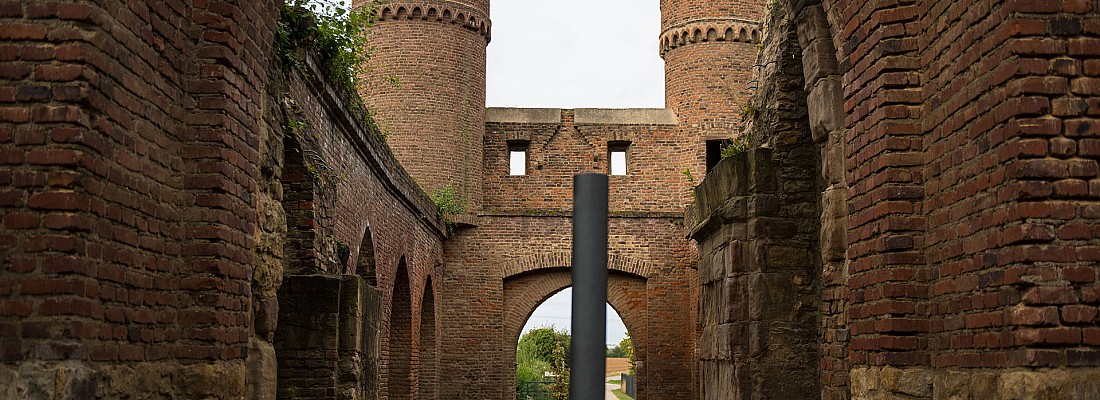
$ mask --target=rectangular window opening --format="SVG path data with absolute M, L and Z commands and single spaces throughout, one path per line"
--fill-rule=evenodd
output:
M 631 142 L 609 142 L 608 144 L 609 158 L 609 174 L 622 176 L 627 174 L 628 150 Z
M 509 174 L 513 176 L 522 176 L 526 174 L 528 142 L 524 141 L 512 141 L 508 143 L 509 155 Z

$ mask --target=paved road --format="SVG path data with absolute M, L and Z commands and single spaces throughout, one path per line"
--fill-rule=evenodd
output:
M 618 399 L 612 391 L 614 389 L 618 389 L 620 385 L 615 384 L 605 383 L 605 400 L 616 400 Z M 609 381 L 618 378 L 617 374 L 606 378 L 606 381 Z

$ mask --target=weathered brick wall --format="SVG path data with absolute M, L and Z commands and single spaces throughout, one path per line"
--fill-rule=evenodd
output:
M 270 135 L 301 147 L 284 151 L 287 163 L 299 151 L 306 176 L 295 178 L 295 185 L 281 185 L 280 195 L 291 198 L 302 194 L 291 192 L 297 187 L 310 186 L 312 199 L 281 203 L 285 206 L 310 211 L 312 218 L 288 209 L 287 225 L 291 228 L 305 226 L 318 233 L 312 242 L 287 243 L 289 255 L 294 245 L 306 246 L 296 250 L 314 256 L 318 261 L 299 266 L 300 259 L 286 259 L 286 279 L 309 282 L 319 276 L 361 275 L 365 285 L 374 281 L 381 292 L 379 360 L 382 365 L 375 367 L 381 378 L 339 368 L 347 357 L 362 359 L 364 353 L 341 343 L 318 342 L 316 347 L 295 347 L 296 370 L 291 371 L 285 362 L 280 363 L 281 374 L 286 369 L 288 377 L 312 376 L 323 378 L 298 382 L 291 386 L 280 386 L 280 396 L 288 398 L 314 395 L 319 397 L 368 398 L 349 390 L 358 386 L 354 379 L 379 379 L 376 389 L 382 398 L 417 391 L 420 364 L 432 365 L 436 360 L 420 356 L 421 327 L 435 328 L 433 321 L 421 321 L 425 301 L 434 310 L 434 296 L 424 297 L 429 280 L 441 262 L 445 228 L 436 217 L 436 208 L 390 153 L 382 135 L 349 110 L 345 98 L 322 80 L 312 58 L 307 58 L 307 73 L 291 73 L 281 80 L 271 79 L 268 92 Z M 349 299 L 335 294 L 311 300 L 308 294 L 296 296 L 296 301 L 325 303 L 303 309 L 284 306 L 280 315 L 289 318 L 307 318 L 312 311 L 336 313 Z M 317 334 L 335 341 L 349 325 L 321 318 L 329 324 Z M 280 343 L 301 346 L 296 340 L 279 338 L 276 331 L 276 357 L 280 356 Z M 340 261 L 336 250 L 343 244 L 350 248 L 349 259 Z M 359 259 L 368 254 L 375 265 L 362 266 Z M 337 279 L 331 286 L 335 291 L 348 286 Z M 438 332 L 426 332 L 423 337 L 436 337 Z M 339 378 L 347 372 L 359 377 Z
M 1099 177 L 1098 153 L 1089 149 L 1090 138 L 1099 133 L 1100 71 L 1089 69 L 1090 59 L 1100 56 L 1100 11 L 1096 2 L 998 3 L 974 2 L 967 8 L 945 3 L 929 7 L 923 19 L 930 32 L 920 42 L 925 115 L 921 125 L 927 183 L 925 203 L 929 229 L 925 254 L 937 280 L 928 288 L 929 338 L 927 344 L 932 368 L 1067 368 L 1068 376 L 1094 380 L 1100 363 L 1100 336 L 1096 330 L 1096 274 L 1098 262 L 1095 201 L 1100 193 L 1086 183 Z M 1055 397 L 1096 397 L 1100 387 L 1078 387 L 1051 380 Z M 1002 376 L 1004 385 L 1021 384 Z M 1080 367 L 1090 367 L 1090 379 Z M 1027 390 L 1043 390 L 1041 384 Z
M 270 0 L 247 4 L 108 1 L 92 3 L 8 1 L 0 4 L 0 108 L 0 181 L 4 277 L 0 335 L 3 397 L 122 397 L 134 393 L 200 396 L 240 396 L 244 394 L 242 358 L 249 338 L 249 267 L 255 214 L 248 211 L 255 186 L 257 143 L 250 135 L 260 124 L 259 99 L 276 10 Z
M 922 1 L 878 6 L 864 2 L 826 1 L 823 7 L 796 1 L 774 10 L 790 14 L 767 17 L 781 29 L 766 32 L 763 64 L 775 63 L 778 69 L 760 71 L 766 89 L 784 86 L 783 59 L 789 50 L 769 51 L 795 28 L 801 52 L 810 134 L 820 147 L 823 184 L 820 242 L 822 263 L 822 396 L 826 398 L 878 398 L 902 395 L 917 398 L 995 398 L 1004 396 L 1086 398 L 1096 397 L 1097 345 L 1088 339 L 1097 314 L 1092 294 L 1096 271 L 1089 181 L 1097 175 L 1096 158 L 1081 147 L 1093 133 L 1095 93 L 1087 65 L 1094 55 L 1096 2 L 1038 2 L 1014 3 Z M 767 92 L 756 95 L 761 107 L 778 104 Z M 752 124 L 754 131 L 775 124 L 760 124 L 759 116 Z M 850 396 L 844 381 L 850 369 Z M 845 226 L 846 233 L 836 233 L 835 225 Z M 705 278 L 701 300 L 708 298 Z M 833 248 L 843 238 L 844 250 Z
M 362 94 L 398 158 L 422 187 L 430 193 L 450 184 L 473 211 L 479 208 L 481 196 L 482 150 L 485 110 L 485 53 L 491 30 L 488 1 L 466 2 L 437 1 L 413 2 L 388 0 L 383 2 L 380 19 L 371 30 L 372 39 L 371 68 L 368 84 Z M 390 77 L 400 81 L 396 85 Z
M 3 200 L 3 298 L 0 302 L 0 397 L 101 398 L 158 397 L 270 398 L 274 393 L 279 287 L 284 271 L 336 274 L 357 272 L 337 263 L 336 243 L 353 244 L 350 265 L 355 263 L 368 224 L 376 239 L 366 238 L 378 263 L 377 278 L 386 294 L 391 293 L 397 261 L 403 254 L 409 261 L 409 326 L 396 326 L 417 340 L 424 281 L 440 263 L 443 230 L 431 205 L 385 147 L 345 110 L 344 101 L 315 76 L 268 77 L 269 55 L 278 8 L 272 1 L 241 6 L 225 3 L 103 2 L 99 3 L 9 2 L 1 4 L 0 115 L 0 190 Z M 296 137 L 303 166 L 318 167 L 317 160 L 350 176 L 326 176 L 296 203 L 318 211 L 310 218 L 291 218 L 323 234 L 291 245 L 320 260 L 305 267 L 287 257 L 287 213 L 283 210 L 284 191 L 304 188 L 282 184 L 287 117 L 290 113 L 303 120 L 313 140 Z M 341 311 L 341 335 L 360 338 L 341 342 L 332 359 L 348 365 L 377 356 L 377 320 L 389 320 L 389 296 L 382 302 L 348 294 L 362 303 L 325 304 Z M 362 399 L 377 389 L 378 362 L 364 370 L 343 369 L 358 376 L 336 376 L 344 399 L 354 386 Z M 369 303 L 379 306 L 378 312 L 365 311 Z

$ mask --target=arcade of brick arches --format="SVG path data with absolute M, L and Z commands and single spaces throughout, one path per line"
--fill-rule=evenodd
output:
M 611 175 L 609 299 L 635 339 L 639 399 L 1100 399 L 1100 6 L 1096 0 L 1029 1 L 661 0 L 661 34 L 653 41 L 665 64 L 666 109 L 517 109 L 485 108 L 485 48 L 492 34 L 488 0 L 383 1 L 371 38 L 373 69 L 397 76 L 400 87 L 373 75 L 358 95 L 330 86 L 310 48 L 295 50 L 304 62 L 290 69 L 273 52 L 281 1 L 7 0 L 0 5 L 0 398 L 12 399 L 375 399 L 514 399 L 515 344 L 525 320 L 540 302 L 569 284 L 572 175 L 608 171 L 612 152 L 626 152 L 626 175 Z M 464 202 L 464 211 L 441 217 L 429 194 L 449 190 Z M 748 144 L 746 151 L 722 159 L 718 152 L 732 137 Z M 524 153 L 525 175 L 509 175 L 510 151 Z M 375 124 L 347 105 L 361 95 Z

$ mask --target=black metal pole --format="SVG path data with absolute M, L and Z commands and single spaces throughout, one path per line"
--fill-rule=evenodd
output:
M 572 301 L 570 367 L 570 399 L 575 400 L 592 400 L 603 399 L 605 390 L 606 321 L 608 242 L 608 177 L 603 174 L 582 174 L 574 176 L 574 202 L 572 264 Z

